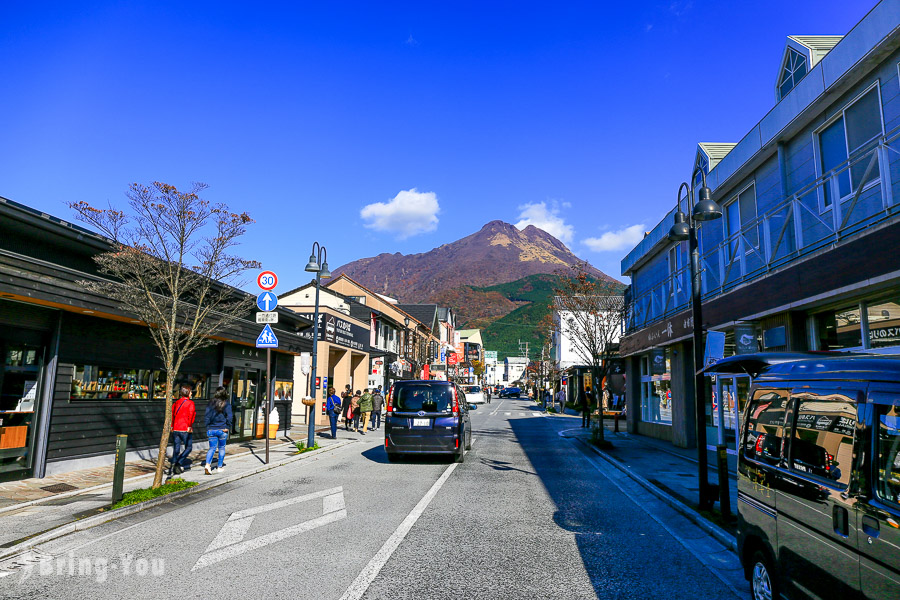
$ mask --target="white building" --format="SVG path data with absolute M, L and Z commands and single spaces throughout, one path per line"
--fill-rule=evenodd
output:
M 504 380 L 506 385 L 523 379 L 524 373 L 529 363 L 529 359 L 522 357 L 507 357 L 504 362 Z

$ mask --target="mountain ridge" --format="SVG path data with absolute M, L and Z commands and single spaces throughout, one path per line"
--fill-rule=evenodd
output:
M 385 253 L 352 261 L 333 270 L 334 275 L 345 274 L 372 290 L 407 303 L 431 302 L 445 295 L 447 291 L 463 287 L 485 287 L 512 282 L 531 275 L 551 274 L 583 261 L 571 252 L 565 244 L 547 232 L 531 224 L 520 231 L 516 226 L 500 220 L 492 220 L 474 233 L 426 252 L 406 255 L 399 252 Z M 588 264 L 588 273 L 598 279 L 621 283 Z

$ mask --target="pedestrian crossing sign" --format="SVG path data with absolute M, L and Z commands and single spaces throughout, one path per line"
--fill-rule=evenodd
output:
M 266 324 L 256 341 L 256 348 L 278 348 L 278 340 L 269 324 Z

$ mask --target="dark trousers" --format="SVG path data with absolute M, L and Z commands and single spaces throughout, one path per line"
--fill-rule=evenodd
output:
M 590 427 L 591 416 L 591 412 L 589 408 L 583 407 L 582 410 L 582 427 Z
M 373 411 L 372 416 L 372 425 L 373 429 L 379 429 L 381 425 L 382 414 L 380 410 L 376 411 Z
M 174 446 L 171 462 L 172 468 L 176 465 L 183 467 L 189 466 L 190 462 L 187 458 L 192 450 L 192 433 L 176 431 L 172 433 L 174 438 L 173 442 Z

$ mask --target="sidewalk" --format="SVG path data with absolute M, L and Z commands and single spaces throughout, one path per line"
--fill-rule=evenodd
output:
M 717 501 L 714 513 L 700 512 L 698 504 L 698 465 L 696 449 L 682 449 L 660 440 L 622 431 L 613 433 L 613 420 L 606 417 L 605 422 L 605 439 L 612 444 L 611 448 L 600 451 L 601 455 L 611 460 L 613 464 L 634 478 L 653 486 L 662 494 L 676 500 L 733 535 L 736 531 L 734 519 L 722 519 Z M 728 454 L 729 495 L 731 502 L 730 511 L 734 516 L 737 505 L 736 457 Z M 718 484 L 718 477 L 715 452 L 707 451 L 708 479 L 711 484 Z M 590 444 L 590 430 L 578 428 L 559 433 L 568 437 L 577 438 Z M 566 415 L 557 415 L 580 425 L 580 414 L 567 409 Z M 620 422 L 620 430 L 624 428 L 624 423 Z
M 0 553 L 25 539 L 85 517 L 97 514 L 111 503 L 113 465 L 59 474 L 41 479 L 30 479 L 0 484 Z M 191 481 L 204 482 L 245 473 L 249 475 L 265 465 L 265 439 L 227 445 L 225 460 L 226 467 L 221 474 L 206 475 L 200 464 L 205 461 L 206 450 L 192 451 L 193 468 L 176 477 Z M 270 441 L 270 465 L 284 460 L 296 454 L 297 450 L 294 441 L 307 441 L 307 430 L 304 426 Z M 156 462 L 149 460 L 141 460 L 126 464 L 125 492 L 148 487 L 152 484 Z M 339 431 L 337 441 L 317 433 L 316 442 L 323 448 L 344 441 L 358 439 L 352 434 Z

